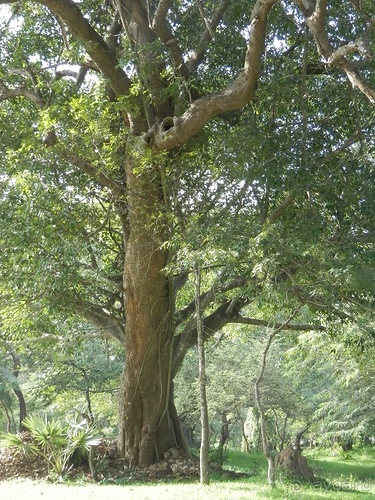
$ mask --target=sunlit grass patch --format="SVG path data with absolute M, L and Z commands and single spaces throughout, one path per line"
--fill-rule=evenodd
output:
M 317 475 L 333 481 L 345 479 L 350 482 L 357 481 L 375 481 L 375 448 L 364 448 L 354 449 L 347 452 L 339 453 L 338 455 L 334 452 L 329 453 L 325 450 L 317 450 L 311 451 L 306 454 Z

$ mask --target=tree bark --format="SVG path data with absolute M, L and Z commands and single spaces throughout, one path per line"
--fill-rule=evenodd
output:
M 26 402 L 22 391 L 18 385 L 12 389 L 13 390 L 18 400 L 19 408 L 19 431 L 21 432 L 27 429 L 23 426 L 23 422 L 27 415 Z M 10 356 L 12 357 L 13 363 L 13 374 L 17 380 L 17 385 L 18 383 L 18 379 L 20 367 L 20 361 L 19 357 L 15 351 L 9 351 Z
M 11 432 L 12 420 L 10 410 L 9 412 L 6 403 L 1 399 L 0 398 L 0 403 L 2 406 L 4 410 L 7 420 L 7 432 L 9 433 Z
M 200 458 L 200 480 L 201 484 L 209 484 L 208 456 L 209 448 L 209 423 L 206 390 L 205 354 L 204 347 L 204 342 L 203 325 L 200 306 L 200 293 L 201 271 L 197 264 L 194 265 L 195 283 L 196 322 L 197 324 L 198 346 L 199 368 L 199 383 L 200 405 L 201 435 Z
M 160 169 L 157 165 L 139 166 L 134 159 L 128 158 L 126 169 L 128 215 L 124 222 L 125 234 L 124 290 L 125 296 L 125 366 L 120 389 L 120 424 L 118 444 L 119 454 L 127 459 L 130 467 L 145 467 L 163 457 L 164 452 L 173 446 L 184 444 L 178 441 L 180 435 L 171 414 L 173 410 L 172 391 L 170 380 L 173 331 L 171 318 L 172 314 L 172 295 L 169 282 L 164 272 L 168 259 L 167 251 L 161 248 L 166 239 L 163 216 L 165 205 Z
M 229 421 L 225 412 L 224 411 L 221 415 L 221 423 L 222 421 L 220 438 L 218 451 L 219 459 L 219 463 L 220 467 L 222 467 L 224 460 L 224 448 L 229 438 L 230 433 L 229 429 L 230 419 Z

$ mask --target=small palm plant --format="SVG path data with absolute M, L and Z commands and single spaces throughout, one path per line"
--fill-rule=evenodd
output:
M 100 440 L 97 435 L 94 427 L 88 424 L 86 420 L 78 422 L 67 423 L 56 419 L 48 420 L 47 417 L 33 416 L 29 416 L 24 419 L 23 424 L 30 433 L 32 438 L 31 443 L 21 435 L 16 435 L 8 433 L 2 433 L 0 436 L 6 440 L 8 446 L 13 446 L 17 447 L 28 456 L 40 456 L 44 458 L 48 465 L 48 469 L 51 476 L 56 475 L 61 482 L 64 472 L 65 474 L 71 468 L 73 454 L 76 459 L 84 459 L 88 458 L 91 448 L 99 444 Z

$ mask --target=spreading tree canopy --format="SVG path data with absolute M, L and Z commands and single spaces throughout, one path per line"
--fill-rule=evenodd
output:
M 188 349 L 197 342 L 192 263 L 198 262 L 203 274 L 200 302 L 204 333 L 207 339 L 229 322 L 266 326 L 272 318 L 259 315 L 263 303 L 272 304 L 282 323 L 283 310 L 310 308 L 316 315 L 316 325 L 288 323 L 285 328 L 324 329 L 330 317 L 351 322 L 371 315 L 374 292 L 374 173 L 373 108 L 375 101 L 375 78 L 373 56 L 374 7 L 372 1 L 299 0 L 224 0 L 220 1 L 148 0 L 77 1 L 69 0 L 1 1 L 0 73 L 1 259 L 1 329 L 9 339 L 27 330 L 37 317 L 37 334 L 54 315 L 81 315 L 105 336 L 118 340 L 125 348 L 125 368 L 121 384 L 118 450 L 134 466 L 145 466 L 160 458 L 169 447 L 184 444 L 173 401 L 173 380 Z

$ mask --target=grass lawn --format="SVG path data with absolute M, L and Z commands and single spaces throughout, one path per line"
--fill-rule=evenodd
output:
M 262 454 L 246 454 L 231 450 L 228 455 L 227 468 L 245 471 L 255 475 L 241 482 L 249 488 L 249 495 L 238 498 L 303 499 L 346 499 L 371 500 L 375 498 L 375 448 L 354 450 L 344 455 L 332 456 L 326 451 L 317 450 L 305 453 L 309 463 L 313 468 L 318 479 L 312 484 L 302 482 L 282 480 L 277 482 L 277 486 L 273 490 L 266 486 L 267 477 L 266 472 L 266 461 Z
M 366 449 L 352 451 L 345 457 L 341 456 L 333 457 L 324 452 L 315 451 L 306 454 L 317 475 L 322 479 L 315 484 L 310 484 L 281 480 L 273 490 L 266 485 L 266 462 L 262 454 L 247 454 L 236 451 L 229 451 L 225 468 L 250 473 L 251 477 L 237 480 L 226 480 L 221 477 L 212 477 L 210 486 L 202 486 L 197 483 L 165 483 L 141 485 L 133 484 L 116 485 L 76 484 L 65 484 L 61 485 L 27 480 L 0 482 L 0 498 L 8 500 L 51 498 L 55 500 L 90 500 L 94 499 L 107 500 L 147 500 L 166 500 L 170 499 L 187 500 L 232 500 L 260 498 L 269 499 L 284 499 L 288 500 L 299 499 L 330 499 L 335 500 L 346 499 L 371 500 L 375 498 L 375 451 Z

